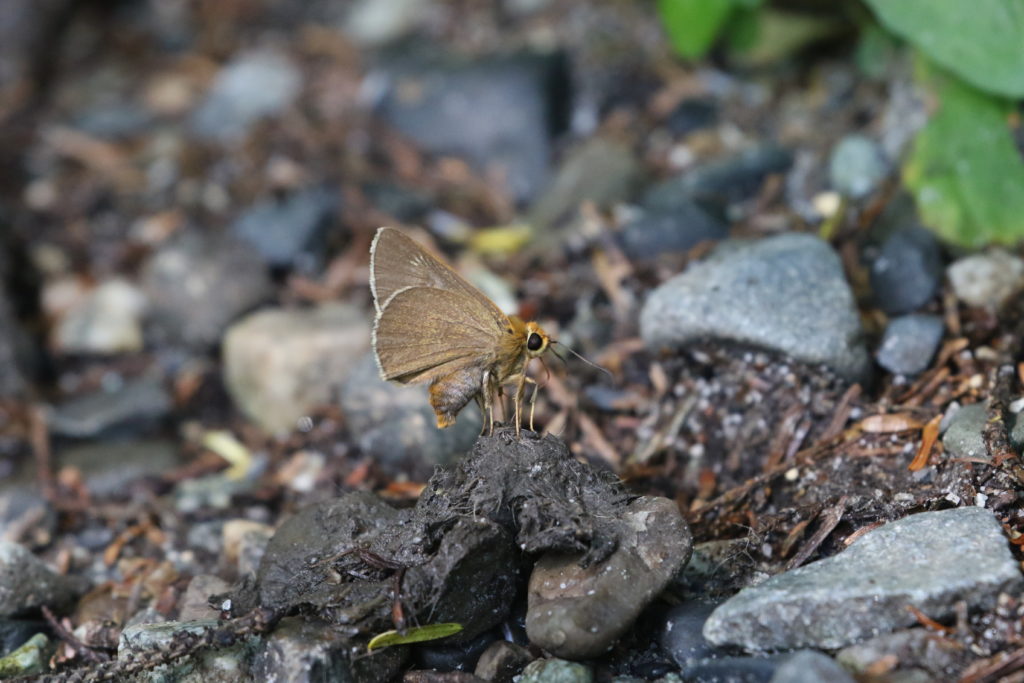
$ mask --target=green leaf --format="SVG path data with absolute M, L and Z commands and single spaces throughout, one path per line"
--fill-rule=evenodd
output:
M 932 67 L 926 67 L 922 77 L 940 99 L 939 109 L 917 136 L 903 170 L 905 184 L 914 194 L 922 221 L 947 240 L 965 246 L 979 246 L 993 242 L 1014 243 L 1024 238 L 1024 162 L 1014 143 L 1008 121 L 1011 108 L 1008 102 L 988 95 Z
M 982 90 L 1011 97 L 1024 97 L 1024 0 L 866 0 L 884 25 L 916 46 L 933 60 Z
M 367 645 L 367 649 L 371 651 L 376 649 L 398 645 L 408 644 L 441 639 L 463 631 L 463 626 L 458 623 L 437 623 L 428 625 L 409 628 L 403 633 L 393 630 L 387 631 L 374 636 Z
M 736 7 L 736 0 L 658 0 L 658 11 L 673 48 L 683 58 L 695 58 L 703 56 L 711 47 Z

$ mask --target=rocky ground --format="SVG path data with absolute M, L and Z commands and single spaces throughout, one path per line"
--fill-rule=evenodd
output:
M 929 109 L 898 54 L 872 77 L 853 63 L 849 31 L 751 66 L 715 59 L 685 67 L 669 53 L 656 18 L 642 2 L 367 0 L 345 3 L 8 0 L 0 33 L 0 677 L 94 680 L 619 681 L 1018 681 L 1024 668 L 1024 462 L 1024 262 L 1019 251 L 995 248 L 970 253 L 941 244 L 919 221 L 898 177 L 899 160 Z M 369 351 L 368 246 L 378 225 L 397 225 L 440 251 L 503 308 L 539 322 L 558 339 L 607 369 L 609 375 L 572 358 L 539 370 L 538 433 L 484 435 L 472 406 L 450 430 L 436 430 L 424 390 L 383 384 Z

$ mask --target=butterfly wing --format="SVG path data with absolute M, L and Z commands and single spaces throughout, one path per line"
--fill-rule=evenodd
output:
M 487 308 L 493 317 L 501 321 L 505 316 L 486 296 L 416 242 L 398 230 L 383 226 L 378 231 L 371 246 L 370 267 L 371 271 L 370 284 L 373 293 L 376 310 L 379 315 L 391 297 L 400 290 L 410 287 L 427 287 L 459 293 L 477 301 L 477 308 Z
M 422 286 L 409 286 L 392 293 L 374 323 L 373 348 L 383 379 L 406 384 L 424 382 L 472 367 L 487 368 L 493 363 L 503 335 L 509 334 L 510 326 L 507 318 L 499 312 L 495 317 L 493 304 L 484 305 L 478 298 L 460 291 Z

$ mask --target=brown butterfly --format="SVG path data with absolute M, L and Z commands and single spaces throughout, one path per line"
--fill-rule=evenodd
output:
M 515 316 L 506 316 L 491 300 L 413 240 L 393 228 L 382 227 L 377 232 L 370 249 L 370 284 L 376 308 L 376 316 L 373 333 L 373 348 L 383 379 L 401 384 L 429 383 L 429 401 L 436 415 L 439 429 L 454 424 L 457 415 L 470 400 L 476 399 L 492 434 L 494 423 L 492 397 L 504 384 L 515 383 L 514 405 L 516 433 L 520 431 L 520 413 L 526 385 L 537 383 L 525 374 L 529 361 L 542 355 L 553 342 L 536 322 L 526 322 Z M 533 431 L 533 413 L 537 391 L 535 386 L 530 402 L 529 428 Z

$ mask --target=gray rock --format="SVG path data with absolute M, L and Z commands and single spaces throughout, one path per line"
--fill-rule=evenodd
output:
M 870 366 L 854 301 L 838 257 L 828 244 L 811 235 L 791 233 L 752 242 L 726 242 L 719 246 L 706 261 L 696 263 L 652 292 L 643 306 L 640 319 L 642 337 L 649 347 L 676 346 L 703 339 L 726 340 L 779 351 L 807 363 L 823 363 L 850 380 L 863 380 Z
M 5 678 L 37 675 L 42 673 L 47 652 L 49 648 L 49 640 L 43 633 L 37 633 L 26 642 L 8 655 L 0 658 L 0 678 Z
M 793 156 L 789 151 L 774 145 L 765 145 L 746 150 L 735 156 L 708 162 L 657 184 L 646 193 L 641 205 L 649 209 L 674 209 L 680 200 L 695 201 L 707 207 L 725 208 L 756 196 L 768 175 L 786 173 L 792 164 Z
M 561 659 L 537 659 L 526 666 L 518 680 L 518 683 L 592 683 L 593 675 L 590 669 L 582 664 Z
M 1015 293 L 1024 288 L 1024 260 L 1002 249 L 994 248 L 984 253 L 976 254 L 959 259 L 949 266 L 947 273 L 957 298 L 969 305 L 997 309 Z
M 151 303 L 150 314 L 153 335 L 157 343 L 177 343 L 203 348 L 219 343 L 223 332 L 234 319 L 268 299 L 272 290 L 266 267 L 260 254 L 250 245 L 234 237 L 188 231 L 164 244 L 149 260 L 143 268 L 143 287 Z
M 158 683 L 164 681 L 174 681 L 182 683 L 229 683 L 241 680 L 252 680 L 249 663 L 258 641 L 257 637 L 251 636 L 230 647 L 201 649 L 196 655 L 176 659 L 171 663 L 158 666 L 147 671 L 143 680 Z M 185 633 L 200 636 L 217 628 L 219 623 L 217 619 L 205 619 L 194 621 L 172 621 L 128 626 L 121 632 L 117 656 L 118 660 L 124 660 L 166 650 Z
M 915 375 L 927 369 L 942 339 L 945 324 L 940 316 L 924 314 L 911 314 L 890 320 L 886 328 L 876 357 L 880 365 L 894 374 Z
M 512 683 L 513 679 L 532 661 L 533 657 L 527 648 L 504 640 L 499 640 L 492 643 L 479 657 L 474 672 L 476 676 L 492 683 Z
M 362 682 L 394 680 L 405 657 L 405 649 L 399 647 L 385 648 L 366 655 L 365 650 L 350 639 L 336 626 L 326 622 L 302 617 L 287 617 L 281 621 L 257 653 L 252 664 L 252 680 L 275 681 L 282 683 L 315 683 L 321 681 L 347 681 Z
M 63 466 L 73 467 L 82 472 L 90 494 L 96 498 L 123 497 L 130 494 L 133 482 L 149 477 L 158 477 L 180 465 L 179 447 L 170 441 L 152 439 L 148 440 L 106 440 L 96 443 L 88 443 L 56 447 L 57 460 Z
M 930 301 L 937 291 L 943 275 L 942 254 L 937 240 L 929 230 L 915 225 L 895 231 L 885 240 L 878 256 L 872 263 L 870 269 L 870 281 L 878 306 L 889 315 L 898 315 L 914 311 Z
M 552 115 L 566 107 L 565 66 L 560 56 L 524 54 L 466 61 L 443 55 L 416 54 L 408 51 L 384 65 L 379 75 L 388 86 L 379 107 L 379 113 L 386 121 L 430 154 L 463 157 L 488 176 L 503 178 L 510 195 L 521 201 L 528 200 L 547 184 L 552 135 L 564 127 L 564 115 Z
M 455 424 L 442 430 L 436 428 L 434 412 L 429 406 L 426 386 L 401 386 L 388 383 L 381 379 L 372 353 L 363 356 L 341 387 L 340 402 L 352 431 L 357 437 L 361 451 L 374 458 L 376 463 L 391 472 L 407 472 L 409 476 L 422 479 L 428 478 L 435 466 L 450 463 L 463 454 L 473 443 L 482 428 L 481 416 L 475 405 L 468 406 L 459 416 Z
M 294 428 L 298 419 L 317 407 L 329 404 L 336 400 L 342 383 L 370 344 L 369 317 L 365 312 L 350 305 L 331 303 L 312 309 L 288 310 L 276 309 L 257 312 L 232 325 L 224 337 L 223 350 L 225 383 L 234 401 L 249 418 L 271 433 L 284 433 Z
M 871 194 L 888 173 L 888 166 L 880 148 L 871 139 L 858 135 L 848 135 L 841 140 L 832 151 L 829 167 L 829 174 L 832 187 L 841 194 L 856 199 L 864 197 Z
M 831 658 L 819 652 L 811 650 L 802 650 L 785 657 L 779 664 L 771 679 L 771 683 L 855 683 L 855 679 L 839 664 Z
M 704 626 L 704 636 L 714 644 L 735 644 L 750 650 L 771 650 L 804 647 L 834 648 L 915 623 L 915 616 L 905 609 L 909 603 L 937 620 L 952 616 L 954 603 L 963 599 L 970 608 L 984 609 L 993 607 L 999 593 L 1017 591 L 1024 582 L 1000 526 L 989 509 L 968 507 L 916 514 L 871 531 L 840 554 L 772 577 L 763 583 L 745 589 L 715 610 Z
M 582 659 L 596 656 L 607 650 L 633 623 L 642 610 L 662 591 L 690 557 L 692 546 L 690 533 L 674 502 L 663 498 L 642 497 L 631 503 L 621 515 L 631 533 L 604 562 L 581 568 L 579 556 L 562 553 L 545 554 L 536 562 L 529 583 L 526 628 L 531 642 L 559 657 Z
M 251 124 L 281 112 L 291 105 L 302 89 L 302 71 L 283 54 L 270 50 L 257 50 L 238 55 L 222 68 L 202 103 L 191 115 L 190 127 L 199 137 L 212 141 L 237 141 L 245 137 Z
M 75 116 L 73 127 L 93 137 L 110 140 L 123 140 L 149 131 L 154 123 L 152 114 L 140 104 L 132 102 L 116 102 L 103 102 Z
M 219 615 L 219 610 L 213 609 L 208 602 L 211 596 L 225 593 L 230 589 L 230 585 L 224 580 L 217 576 L 208 574 L 199 574 L 190 580 L 180 604 L 179 621 L 192 621 L 210 619 L 217 619 Z
M 63 353 L 82 353 L 111 354 L 140 351 L 143 346 L 142 318 L 146 304 L 145 295 L 133 285 L 122 279 L 112 279 L 98 286 L 64 314 L 57 324 L 54 333 L 55 347 Z
M 963 651 L 953 642 L 941 635 L 921 628 L 915 628 L 881 635 L 863 642 L 843 648 L 836 655 L 836 660 L 847 669 L 858 674 L 864 674 L 881 659 L 893 657 L 899 662 L 901 670 L 919 667 L 929 670 L 933 676 L 948 676 L 962 660 Z
M 721 656 L 725 653 L 707 641 L 704 637 L 702 631 L 705 622 L 720 602 L 705 600 L 695 600 L 685 602 L 672 608 L 665 616 L 659 640 L 662 647 L 682 670 L 701 660 Z
M 315 270 L 321 264 L 327 230 L 339 206 L 338 193 L 327 188 L 312 188 L 296 192 L 284 198 L 264 200 L 246 209 L 232 225 L 233 233 L 253 245 L 272 267 L 291 267 L 308 272 Z
M 529 223 L 539 228 L 546 228 L 577 211 L 582 202 L 591 201 L 603 208 L 630 199 L 641 177 L 642 168 L 631 149 L 621 143 L 594 136 L 568 153 L 562 162 L 554 178 L 531 208 L 529 215 Z
M 148 375 L 129 380 L 121 386 L 76 397 L 52 408 L 48 424 L 52 434 L 81 439 L 98 437 L 102 435 L 136 433 L 151 428 L 168 415 L 172 408 L 172 401 L 160 378 Z
M 720 221 L 712 217 L 694 203 L 680 202 L 673 210 L 656 211 L 646 212 L 629 221 L 623 228 L 620 237 L 620 241 L 626 254 L 633 259 L 649 259 L 664 253 L 684 252 L 704 241 L 718 241 L 728 237 L 728 227 Z
M 85 590 L 85 585 L 79 580 L 57 574 L 28 550 L 19 544 L 0 541 L 0 618 L 15 617 L 37 610 L 44 605 L 59 612 L 69 606 L 74 598 Z
M 951 457 L 990 460 L 990 455 L 984 441 L 982 432 L 987 422 L 987 409 L 985 404 L 982 402 L 963 406 L 953 415 L 943 436 L 942 441 L 945 452 Z

